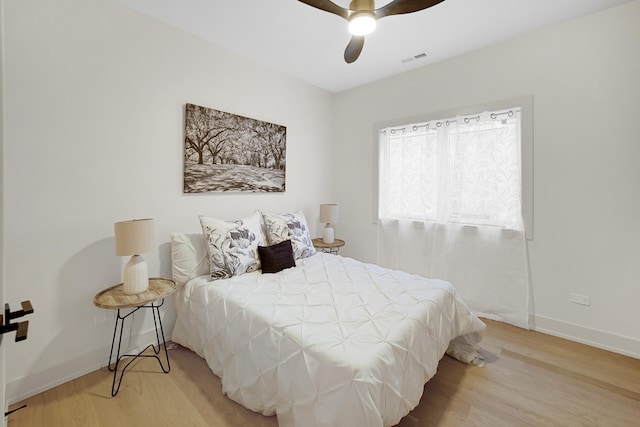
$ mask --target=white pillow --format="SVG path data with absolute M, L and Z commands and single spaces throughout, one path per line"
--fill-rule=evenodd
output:
M 183 285 L 191 279 L 200 276 L 210 274 L 210 268 L 208 254 L 205 240 L 202 233 L 184 234 L 186 233 L 171 233 L 171 240 L 172 276 L 177 285 Z
M 241 219 L 232 221 L 201 216 L 199 217 L 208 251 L 210 264 L 210 272 L 212 280 L 239 275 L 260 269 L 260 264 L 257 247 L 264 244 L 261 227 L 261 217 L 260 212 L 256 210 L 253 214 Z
M 263 217 L 269 242 L 271 245 L 279 243 L 285 240 L 291 240 L 295 259 L 305 258 L 315 254 L 316 250 L 313 246 L 308 227 L 303 211 L 299 211 L 293 213 L 273 214 L 263 213 Z

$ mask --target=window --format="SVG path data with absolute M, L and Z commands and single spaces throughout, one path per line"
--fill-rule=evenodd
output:
M 520 108 L 507 109 L 382 129 L 379 133 L 379 218 L 402 219 L 495 226 L 509 228 L 521 228 L 522 221 Z

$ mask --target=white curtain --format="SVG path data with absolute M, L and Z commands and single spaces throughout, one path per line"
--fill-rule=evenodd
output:
M 415 273 L 428 277 L 444 279 L 453 283 L 469 306 L 478 315 L 528 328 L 529 300 L 529 274 L 525 235 L 521 212 L 521 188 L 519 112 L 515 109 L 506 112 L 486 112 L 476 115 L 385 129 L 380 132 L 378 264 Z

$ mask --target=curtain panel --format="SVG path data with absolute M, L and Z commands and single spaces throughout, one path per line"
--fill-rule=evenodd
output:
M 379 161 L 378 264 L 430 277 L 447 280 L 454 284 L 472 310 L 480 316 L 503 321 L 525 328 L 529 327 L 530 282 L 526 241 L 521 211 L 521 170 L 519 110 L 513 109 L 499 112 L 485 112 L 475 115 L 421 123 L 380 130 Z

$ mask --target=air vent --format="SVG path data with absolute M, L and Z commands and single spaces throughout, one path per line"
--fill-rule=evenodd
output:
M 425 53 L 422 53 L 415 55 L 401 60 L 402 63 L 408 63 L 418 59 L 421 59 L 427 57 L 427 54 Z

